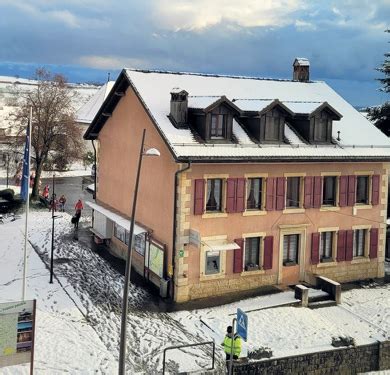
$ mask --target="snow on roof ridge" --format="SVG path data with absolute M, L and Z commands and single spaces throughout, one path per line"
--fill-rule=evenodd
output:
M 221 78 L 244 79 L 252 80 L 269 81 L 287 82 L 302 83 L 322 83 L 325 81 L 312 81 L 312 80 L 305 82 L 300 82 L 296 80 L 288 79 L 275 78 L 259 77 L 252 76 L 236 75 L 229 75 L 209 73 L 189 72 L 183 72 L 164 70 L 157 70 L 139 69 L 123 68 L 127 71 L 146 73 L 170 74 L 177 75 L 186 75 L 197 76 L 208 77 Z

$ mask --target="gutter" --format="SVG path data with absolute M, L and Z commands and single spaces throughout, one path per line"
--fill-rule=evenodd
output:
M 175 266 L 176 248 L 177 218 L 176 220 L 177 213 L 177 209 L 178 187 L 178 180 L 179 174 L 180 174 L 190 169 L 191 165 L 191 161 L 187 161 L 187 165 L 185 168 L 178 170 L 175 173 L 174 188 L 174 201 L 173 222 L 173 226 L 172 259 L 172 279 L 173 283 L 172 286 L 172 290 L 171 297 L 173 302 L 174 298 L 174 286 L 175 278 L 174 280 L 175 272 Z
M 96 202 L 97 183 L 97 158 L 96 147 L 94 143 L 94 141 L 93 139 L 91 140 L 94 151 L 94 187 L 93 198 Z

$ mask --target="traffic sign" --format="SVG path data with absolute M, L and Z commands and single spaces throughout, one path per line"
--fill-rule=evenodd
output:
M 240 308 L 237 308 L 237 333 L 241 336 L 244 341 L 247 341 L 248 321 L 248 317 L 247 314 L 243 312 Z

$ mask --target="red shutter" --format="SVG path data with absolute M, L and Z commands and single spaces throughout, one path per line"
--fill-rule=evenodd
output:
M 233 271 L 235 273 L 241 273 L 243 270 L 243 251 L 244 239 L 236 239 L 234 240 L 240 247 L 240 248 L 234 250 L 234 254 Z
M 236 187 L 237 179 L 233 178 L 229 178 L 227 179 L 226 200 L 226 212 L 231 213 L 236 212 Z
M 379 204 L 380 190 L 380 175 L 373 175 L 372 178 L 372 205 L 377 205 Z
M 346 239 L 346 231 L 344 230 L 342 230 L 338 232 L 337 251 L 337 261 L 345 261 L 345 257 Z
M 277 184 L 276 189 L 276 210 L 283 210 L 285 207 L 285 180 L 287 180 L 283 177 L 278 177 L 276 180 Z
M 313 177 L 311 176 L 306 176 L 304 180 L 304 207 L 307 208 L 312 208 L 313 206 Z
M 344 207 L 347 206 L 347 201 L 348 181 L 348 176 L 340 176 L 339 181 L 339 205 L 340 207 Z
M 355 203 L 355 199 L 356 199 L 355 195 L 356 191 L 356 176 L 352 175 L 350 176 L 348 176 L 348 196 L 347 205 L 349 206 L 353 206 Z
M 238 178 L 236 184 L 236 212 L 244 212 L 245 210 L 245 193 L 246 179 L 244 178 Z
M 319 208 L 321 207 L 322 193 L 322 177 L 320 176 L 316 176 L 315 178 L 314 176 L 314 180 L 313 199 L 313 207 L 315 208 Z
M 204 210 L 204 200 L 205 180 L 203 179 L 197 179 L 195 180 L 194 203 L 194 215 L 199 215 L 203 214 Z
M 372 228 L 370 231 L 370 251 L 369 256 L 371 259 L 376 258 L 377 258 L 378 248 L 378 228 Z
M 264 239 L 264 256 L 263 269 L 265 270 L 272 269 L 273 261 L 273 236 L 266 236 Z
M 267 178 L 266 183 L 266 209 L 267 211 L 271 211 L 275 209 L 274 204 L 274 200 L 276 180 L 275 178 Z
M 353 258 L 353 237 L 354 233 L 353 230 L 350 230 L 346 231 L 346 243 L 345 260 L 347 261 L 351 261 Z
M 312 233 L 312 239 L 311 258 L 311 264 L 318 264 L 319 262 L 319 253 L 320 237 L 320 233 Z

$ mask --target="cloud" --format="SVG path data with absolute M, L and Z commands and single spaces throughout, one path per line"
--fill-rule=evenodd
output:
M 147 61 L 142 59 L 132 58 L 117 56 L 106 56 L 90 55 L 82 56 L 78 59 L 77 63 L 83 66 L 87 66 L 92 68 L 101 69 L 118 69 L 126 67 L 129 68 L 142 68 L 147 69 L 149 65 Z
M 236 0 L 160 0 L 155 3 L 154 20 L 164 28 L 172 30 L 195 30 L 197 31 L 221 24 L 236 24 L 242 27 L 250 27 L 267 26 L 280 27 L 294 22 L 293 13 L 304 8 L 304 0 L 248 0 L 244 3 Z

